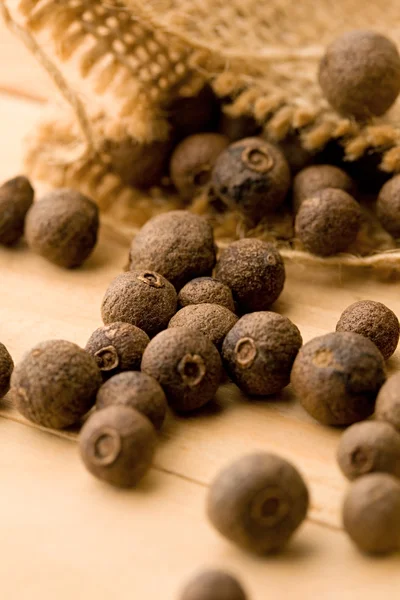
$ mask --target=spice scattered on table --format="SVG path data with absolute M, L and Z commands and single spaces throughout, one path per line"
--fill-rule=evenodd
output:
M 243 549 L 259 554 L 264 554 L 281 550 L 287 543 L 307 515 L 309 500 L 308 490 L 301 476 L 295 467 L 281 457 L 266 453 L 259 453 L 245 456 L 224 468 L 216 477 L 212 483 L 208 494 L 207 507 L 208 517 L 215 528 L 226 538 Z
M 128 406 L 135 409 L 146 416 L 157 430 L 161 429 L 166 415 L 167 403 L 164 392 L 160 385 L 156 380 L 145 373 L 138 371 L 125 371 L 114 376 L 102 385 L 97 394 L 96 407 L 100 410 L 111 405 L 121 405 Z

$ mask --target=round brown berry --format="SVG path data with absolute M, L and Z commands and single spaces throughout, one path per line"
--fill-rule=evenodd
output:
M 88 471 L 98 478 L 118 487 L 133 487 L 139 482 L 150 468 L 157 440 L 154 427 L 146 417 L 131 407 L 118 405 L 113 405 L 93 413 L 83 425 L 79 438 L 79 446 L 82 459 Z
M 279 551 L 284 547 L 305 518 L 308 510 L 309 496 L 307 488 L 299 472 L 287 461 L 273 454 L 260 453 L 242 457 L 221 471 L 212 482 L 208 497 L 208 517 L 216 529 L 225 537 L 242 548 L 260 554 Z
M 285 269 L 282 257 L 274 245 L 257 239 L 244 238 L 235 242 L 222 251 L 216 266 L 215 277 L 229 286 L 242 312 L 250 312 L 267 310 L 279 297 L 283 289 L 285 281 Z
M 5 396 L 9 390 L 10 386 L 10 381 L 12 373 L 14 368 L 14 364 L 12 358 L 9 353 L 7 349 L 4 345 L 0 343 L 0 398 Z
M 345 331 L 358 333 L 370 339 L 378 348 L 381 352 L 385 360 L 389 359 L 395 351 L 399 342 L 400 330 L 400 324 L 395 314 L 387 307 L 383 303 L 365 300 L 352 303 L 342 314 L 336 327 L 336 331 Z
M 218 157 L 221 153 L 229 144 L 229 140 L 225 136 L 215 133 L 201 133 L 185 138 L 176 148 L 171 158 L 170 169 L 171 178 L 182 199 L 187 201 L 192 200 L 197 193 L 208 184 L 211 178 L 211 172 Z
M 143 372 L 135 371 L 127 371 L 114 376 L 101 386 L 97 394 L 96 407 L 102 409 L 112 405 L 121 405 L 128 406 L 137 410 L 148 418 L 156 429 L 161 429 L 165 418 L 167 406 L 166 397 L 159 383 L 153 378 Z
M 96 329 L 88 341 L 85 350 L 91 354 L 95 359 L 100 370 L 104 378 L 112 377 L 118 373 L 124 371 L 139 370 L 143 352 L 150 340 L 147 334 L 142 330 L 135 326 L 128 323 L 118 322 Z
M 243 212 L 253 220 L 258 221 L 269 211 L 276 209 L 283 204 L 290 186 L 291 176 L 288 164 L 282 152 L 275 146 L 260 138 L 255 137 L 241 140 L 230 145 L 217 159 L 212 176 L 212 186 L 214 191 L 220 199 L 224 201 L 229 208 L 236 209 Z
M 396 373 L 390 377 L 382 387 L 378 395 L 376 405 L 375 415 L 377 419 L 388 422 L 400 433 L 400 373 Z
M 362 30 L 354 30 L 346 33 L 339 37 L 328 47 L 320 65 L 319 80 L 324 95 L 335 110 L 344 115 L 358 119 L 366 119 L 384 114 L 394 103 L 400 91 L 400 57 L 397 48 L 393 42 L 386 37 L 374 31 Z
M 177 295 L 174 286 L 158 273 L 147 270 L 136 270 L 121 274 L 114 279 L 107 290 L 102 303 L 102 316 L 104 324 L 109 324 L 119 321 L 133 325 L 143 330 L 151 337 L 167 327 L 169 321 L 176 312 L 177 302 Z
M 370 553 L 386 554 L 398 550 L 400 546 L 400 481 L 393 476 L 385 473 L 373 473 L 361 477 L 351 484 L 343 505 L 343 524 L 346 531 L 352 540 L 360 550 Z
M 246 393 L 250 395 L 269 395 L 277 393 L 289 384 L 292 365 L 302 344 L 302 337 L 297 327 L 287 318 L 272 312 L 255 312 L 243 316 L 230 331 L 225 338 L 222 349 L 222 355 L 225 367 L 235 383 Z
M 294 363 L 291 375 L 291 381 L 295 394 L 306 411 L 317 420 L 326 425 L 348 425 L 365 419 L 373 413 L 376 397 L 385 380 L 385 364 L 381 353 L 370 340 L 356 333 L 336 332 L 312 339 L 300 350 Z
M 4 183 L 0 188 L 0 243 L 6 246 L 10 246 L 18 242 L 24 232 L 26 215 L 33 203 L 34 191 L 27 177 L 19 176 Z
M 203 304 L 201 303 L 216 304 L 223 306 L 233 312 L 235 312 L 235 306 L 231 290 L 227 285 L 211 277 L 200 277 L 192 280 L 185 285 L 178 294 L 178 303 L 180 308 L 190 305 Z
M 222 375 L 222 368 L 220 356 L 214 344 L 202 333 L 185 328 L 172 328 L 164 331 L 157 335 L 150 343 L 143 354 L 142 365 L 142 371 L 155 378 L 164 390 L 169 404 L 175 410 L 179 412 L 188 412 L 198 409 L 213 399 L 220 383 Z
M 297 213 L 303 201 L 312 197 L 317 193 L 327 188 L 340 189 L 351 195 L 354 189 L 353 180 L 348 176 L 346 172 L 339 168 L 331 165 L 312 165 L 300 171 L 294 179 L 293 184 L 292 199 L 294 212 Z
M 312 197 L 303 201 L 296 217 L 295 226 L 295 232 L 305 249 L 314 254 L 321 256 L 330 256 L 344 251 L 356 240 L 361 224 L 361 210 L 359 204 L 347 193 L 338 189 L 328 188 L 317 193 Z
M 377 215 L 384 228 L 392 235 L 396 238 L 400 237 L 400 175 L 396 175 L 383 186 L 379 194 L 376 207 L 377 209 Z
M 88 412 L 95 402 L 97 392 L 102 382 L 101 374 L 93 357 L 76 345 L 68 341 L 56 340 L 40 343 L 27 353 L 20 363 L 16 366 L 11 379 L 11 396 L 14 404 L 21 414 L 30 420 L 42 426 L 57 429 L 65 428 L 76 423 Z
M 171 151 L 171 143 L 169 140 L 165 141 L 156 140 L 148 143 L 140 143 L 131 137 L 127 137 L 116 141 L 106 140 L 104 146 L 104 150 L 109 156 L 111 160 L 111 166 L 125 184 L 144 189 L 159 185 L 163 175 L 167 173 L 168 167 L 168 162 Z
M 27 214 L 26 225 L 26 237 L 29 247 L 35 252 L 51 262 L 66 268 L 72 268 L 80 266 L 91 254 L 97 242 L 99 223 L 99 214 L 97 205 L 90 199 L 76 191 L 66 188 L 50 192 L 32 206 Z
M 371 472 L 387 472 L 400 478 L 400 434 L 388 423 L 377 421 L 365 421 L 351 426 L 343 433 L 340 441 L 337 454 L 339 466 L 346 477 L 351 480 Z
M 217 304 L 200 304 L 196 305 L 190 305 L 183 308 L 172 318 L 169 324 L 168 328 L 185 327 L 195 331 L 199 331 L 205 335 L 219 348 L 221 347 L 226 335 L 237 322 L 238 318 L 233 312 L 228 309 Z
M 130 269 L 135 270 L 140 269 L 153 270 L 168 279 L 178 290 L 182 288 L 184 284 L 195 277 L 210 274 L 215 264 L 216 252 L 212 228 L 205 219 L 185 211 L 171 211 L 150 219 L 133 240 L 130 253 Z
M 200 573 L 190 580 L 183 590 L 179 600 L 247 600 L 247 596 L 242 586 L 234 576 L 224 571 L 216 570 L 208 570 Z

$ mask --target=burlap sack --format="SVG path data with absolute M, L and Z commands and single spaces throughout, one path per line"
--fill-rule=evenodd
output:
M 130 138 L 140 143 L 167 139 L 169 134 L 167 114 L 171 102 L 178 97 L 196 95 L 206 82 L 210 83 L 217 95 L 224 99 L 224 111 L 234 117 L 253 116 L 270 138 L 278 142 L 295 135 L 306 150 L 316 154 L 334 140 L 343 150 L 343 160 L 356 161 L 367 155 L 374 169 L 389 173 L 400 171 L 400 101 L 385 116 L 364 125 L 342 118 L 329 108 L 317 84 L 318 63 L 326 45 L 342 31 L 358 28 L 373 28 L 400 42 L 400 13 L 398 0 L 387 0 L 384 5 L 376 0 L 222 0 L 9 0 L 2 0 L 0 10 L 7 24 L 34 54 L 51 75 L 69 106 L 64 112 L 49 113 L 27 148 L 27 166 L 32 174 L 53 184 L 73 186 L 96 197 L 104 213 L 130 234 L 154 213 L 178 206 L 178 199 L 160 188 L 144 193 L 124 185 L 113 170 L 107 151 L 108 143 Z M 287 257 L 305 262 L 398 267 L 400 260 L 395 241 L 381 228 L 367 204 L 361 235 L 348 255 L 321 260 L 300 251 L 293 237 L 292 217 L 284 211 L 252 231 L 247 230 L 239 215 L 214 210 L 206 196 L 197 198 L 192 209 L 200 213 L 207 212 L 214 223 L 218 239 L 225 241 L 243 235 L 256 235 L 278 241 Z

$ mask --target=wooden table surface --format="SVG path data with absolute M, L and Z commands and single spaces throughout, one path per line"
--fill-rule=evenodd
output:
M 237 573 L 246 585 L 250 599 L 353 599 L 398 598 L 400 593 L 400 557 L 376 559 L 359 554 L 341 529 L 340 508 L 346 484 L 335 463 L 335 453 L 340 431 L 321 427 L 305 414 L 287 389 L 280 401 L 249 402 L 230 386 L 220 390 L 215 407 L 194 418 L 168 418 L 151 472 L 135 491 L 117 491 L 93 479 L 84 469 L 78 457 L 75 433 L 43 431 L 20 418 L 5 399 L 0 408 L 0 503 L 1 526 L 0 595 L 5 600 L 135 599 L 176 599 L 182 583 L 201 567 L 224 567 Z M 91 332 L 101 324 L 99 307 L 107 283 L 121 271 L 128 249 L 111 230 L 103 228 L 97 251 L 82 269 L 70 272 L 52 266 L 23 247 L 12 250 L 0 249 L 1 288 L 0 313 L 0 339 L 9 349 L 16 361 L 37 342 L 61 337 L 84 345 Z M 261 559 L 244 554 L 221 538 L 208 524 L 204 510 L 207 487 L 220 466 L 254 449 L 273 451 L 293 461 L 305 476 L 311 490 L 312 502 L 309 517 L 283 555 Z M 275 309 L 291 318 L 299 326 L 305 340 L 333 329 L 342 310 L 353 301 L 366 298 L 385 302 L 400 315 L 399 282 L 379 281 L 372 272 L 301 268 L 288 265 L 288 283 Z M 22 47 L 0 25 L 0 181 L 15 175 L 21 171 L 23 139 L 41 115 L 42 100 L 54 92 L 49 81 Z M 400 367 L 400 352 L 389 362 L 392 370 Z

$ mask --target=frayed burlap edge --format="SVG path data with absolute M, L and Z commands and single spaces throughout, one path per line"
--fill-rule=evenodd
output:
M 9 27 L 35 56 L 50 75 L 75 114 L 80 127 L 80 133 L 73 144 L 58 145 L 55 151 L 52 127 L 42 129 L 27 154 L 27 165 L 36 176 L 52 182 L 54 186 L 69 185 L 83 190 L 96 198 L 107 218 L 119 222 L 122 231 L 131 235 L 153 214 L 178 207 L 179 201 L 173 196 L 166 198 L 164 193 L 157 189 L 146 195 L 123 184 L 100 151 L 97 139 L 93 131 L 93 122 L 78 95 L 74 93 L 59 68 L 46 54 L 30 31 L 14 20 L 4 3 L 0 5 L 1 14 Z M 324 106 L 315 108 L 288 103 L 278 94 L 266 94 L 264 89 L 234 70 L 231 64 L 229 72 L 220 65 L 221 57 L 199 53 L 191 65 L 192 69 L 201 71 L 203 81 L 210 80 L 217 95 L 224 97 L 231 96 L 232 100 L 224 109 L 231 117 L 253 116 L 264 128 L 270 138 L 280 141 L 295 131 L 306 149 L 314 153 L 321 149 L 331 140 L 336 140 L 343 146 L 346 160 L 356 160 L 371 150 L 381 153 L 382 159 L 380 167 L 384 172 L 400 171 L 400 157 L 399 132 L 393 125 L 382 120 L 364 126 L 340 117 Z M 264 232 L 259 231 L 254 234 L 268 239 L 277 239 L 284 258 L 303 264 L 318 264 L 400 270 L 400 252 L 392 248 L 366 256 L 352 255 L 342 255 L 326 259 L 317 257 L 290 247 L 286 239 L 283 244 L 267 227 Z M 227 216 L 222 221 L 232 220 L 230 227 L 216 226 L 216 236 L 224 242 L 254 233 L 241 228 L 240 219 Z M 161 139 L 167 135 L 167 127 L 162 125 L 163 119 L 161 115 L 157 115 L 155 130 L 150 108 L 147 122 L 144 114 L 144 122 L 150 123 L 141 139 L 134 130 L 133 135 L 142 140 Z M 239 72 L 240 59 L 236 59 L 235 66 Z M 193 87 L 193 94 L 198 87 L 198 82 Z

